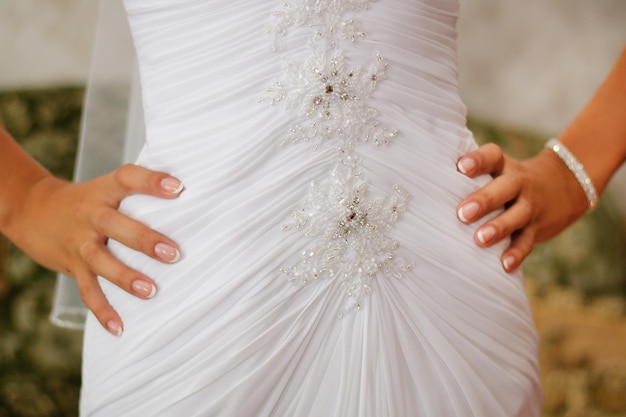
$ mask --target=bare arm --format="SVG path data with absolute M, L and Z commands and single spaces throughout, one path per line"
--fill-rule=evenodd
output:
M 178 180 L 166 174 L 153 172 L 135 165 L 126 165 L 111 173 L 88 182 L 77 184 L 56 178 L 24 152 L 5 130 L 0 127 L 0 225 L 0 232 L 37 261 L 48 268 L 68 274 L 76 279 L 83 300 L 105 328 L 115 335 L 121 334 L 123 327 L 121 319 L 107 301 L 98 284 L 97 275 L 101 275 L 130 293 L 145 299 L 153 297 L 156 293 L 156 286 L 151 279 L 125 265 L 111 255 L 106 247 L 106 242 L 109 237 L 163 262 L 175 262 L 179 256 L 177 246 L 173 241 L 140 223 L 116 211 L 122 199 L 128 195 L 136 193 L 147 194 L 162 198 L 176 198 L 182 190 L 182 186 Z
M 502 254 L 501 261 L 506 271 L 515 270 L 531 251 L 535 244 L 552 238 L 586 212 L 588 206 L 585 194 L 575 178 L 562 161 L 550 150 L 545 149 L 532 159 L 518 161 L 503 154 L 499 147 L 489 144 L 460 158 L 458 165 L 460 171 L 471 177 L 489 173 L 496 178 L 488 184 L 465 199 L 458 205 L 458 217 L 462 222 L 471 223 L 506 204 L 507 208 L 503 213 L 482 225 L 476 230 L 475 239 L 480 246 L 490 246 L 508 236 L 512 236 L 511 246 Z M 608 76 L 589 102 L 560 136 L 560 140 L 584 166 L 599 194 L 604 191 L 612 175 L 626 160 L 626 47 Z

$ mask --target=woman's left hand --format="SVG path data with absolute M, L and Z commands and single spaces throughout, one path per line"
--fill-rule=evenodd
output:
M 489 174 L 495 178 L 477 191 L 465 198 L 457 207 L 457 215 L 460 221 L 469 224 L 479 220 L 489 213 L 504 207 L 504 211 L 478 228 L 474 235 L 474 239 L 479 246 L 488 247 L 510 236 L 511 243 L 501 256 L 502 267 L 508 272 L 514 271 L 531 252 L 534 245 L 552 238 L 585 213 L 587 206 L 586 196 L 575 178 L 561 160 L 550 150 L 544 150 L 531 159 L 519 161 L 504 154 L 496 144 L 486 144 L 476 150 L 461 157 L 457 164 L 458 171 L 470 177 Z

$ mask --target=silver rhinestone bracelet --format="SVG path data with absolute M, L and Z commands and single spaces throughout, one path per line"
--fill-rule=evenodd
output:
M 556 153 L 574 175 L 581 186 L 587 198 L 589 210 L 593 210 L 598 204 L 598 198 L 595 188 L 591 179 L 585 170 L 583 164 L 579 162 L 573 154 L 557 139 L 553 138 L 546 143 L 545 147 Z

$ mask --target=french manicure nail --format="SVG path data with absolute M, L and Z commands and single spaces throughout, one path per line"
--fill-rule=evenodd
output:
M 475 218 L 475 216 L 479 213 L 480 207 L 476 202 L 469 202 L 458 209 L 457 215 L 462 222 L 466 223 L 470 221 Z
M 513 266 L 514 265 L 516 260 L 515 259 L 514 257 L 509 255 L 510 256 L 506 256 L 502 261 L 502 263 L 506 271 L 511 271 Z
M 461 173 L 466 174 L 471 171 L 475 168 L 476 164 L 474 160 L 470 158 L 463 158 L 459 160 L 457 164 L 457 168 Z
M 183 190 L 184 186 L 180 181 L 174 178 L 169 177 L 162 180 L 160 185 L 163 190 L 169 193 L 174 194 L 178 194 Z
M 155 254 L 161 259 L 169 263 L 173 263 L 177 262 L 180 258 L 180 253 L 177 249 L 170 245 L 165 243 L 156 243 L 154 250 Z
M 491 226 L 487 226 L 478 230 L 477 235 L 478 238 L 480 242 L 484 244 L 487 243 L 495 236 L 496 232 L 495 228 Z
M 123 332 L 123 329 L 120 324 L 112 320 L 111 320 L 107 322 L 107 328 L 109 332 L 115 336 L 121 336 Z
M 140 295 L 148 299 L 153 298 L 156 294 L 156 290 L 157 292 L 156 286 L 146 281 L 142 280 L 135 280 L 132 284 L 133 290 Z

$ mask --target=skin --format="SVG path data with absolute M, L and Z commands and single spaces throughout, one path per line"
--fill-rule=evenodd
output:
M 0 126 L 0 232 L 40 264 L 53 270 L 62 272 L 75 278 L 83 301 L 105 328 L 115 335 L 122 335 L 123 322 L 107 301 L 98 283 L 97 276 L 100 275 L 131 294 L 144 299 L 152 298 L 156 293 L 156 284 L 148 277 L 122 263 L 110 254 L 106 246 L 109 237 L 129 247 L 165 263 L 176 262 L 180 256 L 176 243 L 159 233 L 117 211 L 120 203 L 126 196 L 133 194 L 145 194 L 160 198 L 171 199 L 178 197 L 183 189 L 180 181 L 164 173 L 155 172 L 135 165 L 125 165 L 106 175 L 85 183 L 71 183 L 55 177 L 23 151 L 4 129 Z
M 586 212 L 588 204 L 585 194 L 575 177 L 552 150 L 546 149 L 531 159 L 519 161 L 504 154 L 500 148 L 493 144 L 487 144 L 475 151 L 462 156 L 457 163 L 458 171 L 472 177 L 490 173 L 494 178 L 491 182 L 467 197 L 457 207 L 457 218 L 467 224 L 479 221 L 487 214 L 504 206 L 506 210 L 477 229 L 474 238 L 479 246 L 488 247 L 511 235 L 511 243 L 501 256 L 502 267 L 509 272 L 515 270 L 530 253 L 534 245 L 554 237 Z M 584 167 L 591 179 L 599 196 L 604 191 L 612 175 L 626 160 L 626 49 L 624 49 L 609 75 L 588 103 L 558 138 Z

